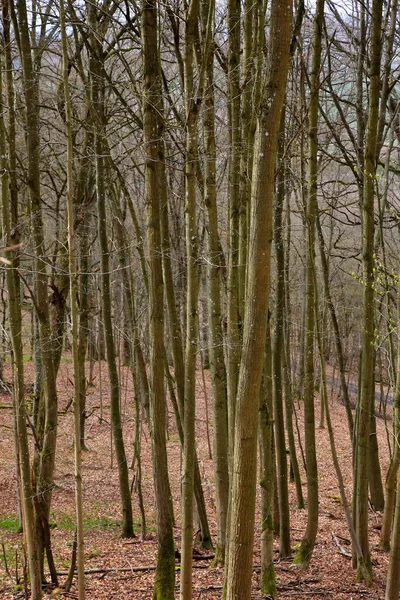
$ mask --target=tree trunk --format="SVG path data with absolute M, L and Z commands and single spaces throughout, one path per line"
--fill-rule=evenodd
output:
M 18 256 L 9 250 L 5 256 L 9 263 L 6 272 L 6 282 L 8 294 L 9 322 L 12 345 L 13 391 L 15 407 L 17 442 L 19 453 L 19 461 L 23 526 L 26 541 L 31 588 L 32 600 L 40 600 L 42 596 L 40 560 L 39 553 L 40 549 L 35 538 L 33 492 L 30 469 L 30 456 L 26 422 L 26 414 L 24 380 L 24 368 L 22 338 L 22 315 L 20 301 L 18 269 Z M 2 10 L 4 34 L 4 45 L 5 63 L 7 76 L 8 124 L 9 149 L 7 153 L 4 118 L 5 106 L 3 100 L 2 80 L 3 76 L 3 64 L 0 70 L 0 149 L 2 178 L 1 183 L 1 211 L 3 231 L 6 247 L 10 247 L 19 243 L 18 229 L 18 200 L 17 189 L 13 185 L 13 178 L 16 172 L 10 173 L 12 165 L 15 164 L 15 124 L 13 75 L 11 54 L 9 5 L 7 0 L 3 2 Z
M 272 353 L 270 332 L 267 331 L 265 358 L 262 383 L 260 392 L 259 413 L 260 478 L 262 519 L 261 526 L 261 593 L 273 597 L 276 593 L 276 584 L 274 562 L 274 496 L 275 462 L 274 439 L 274 428 L 272 370 Z
M 42 376 L 41 392 L 42 414 L 39 418 L 37 432 L 42 445 L 40 451 L 36 449 L 33 469 L 34 473 L 35 525 L 41 557 L 41 567 L 43 571 L 43 552 L 45 547 L 50 568 L 52 571 L 52 554 L 48 521 L 53 487 L 53 475 L 55 463 L 57 432 L 57 399 L 56 376 L 54 361 L 48 298 L 47 252 L 45 247 L 40 180 L 39 88 L 37 74 L 34 69 L 26 1 L 17 0 L 17 11 L 16 15 L 19 29 L 19 45 L 23 74 L 24 96 L 26 111 L 26 139 L 28 158 L 28 171 L 30 210 L 32 225 L 32 235 L 35 252 L 34 262 L 35 304 L 38 320 Z M 53 579 L 57 580 L 55 573 L 53 568 Z
M 207 213 L 208 251 L 207 276 L 208 292 L 208 321 L 210 334 L 210 368 L 213 392 L 213 413 L 214 421 L 213 442 L 214 450 L 213 454 L 215 479 L 217 515 L 217 539 L 215 553 L 214 565 L 223 564 L 225 557 L 226 529 L 229 489 L 228 452 L 228 423 L 227 382 L 223 343 L 223 334 L 221 322 L 221 261 L 220 242 L 218 230 L 218 215 L 216 197 L 216 148 L 214 123 L 215 119 L 214 94 L 214 54 L 207 47 L 206 66 L 206 71 L 204 127 L 205 162 L 204 167 L 204 201 Z
M 233 459 L 233 452 L 237 389 L 240 363 L 242 332 L 242 321 L 243 315 L 239 315 L 239 287 L 238 270 L 239 248 L 239 184 L 240 162 L 240 0 L 228 0 L 227 7 L 228 42 L 228 99 L 229 145 L 229 172 L 228 176 L 229 212 L 229 263 L 227 291 L 227 371 L 229 456 Z M 229 470 L 232 471 L 232 463 Z
M 400 478 L 398 478 L 398 472 L 400 461 L 400 359 L 400 337 L 399 335 L 398 350 L 397 375 L 394 402 L 394 413 L 393 417 L 394 421 L 394 452 L 388 473 L 386 482 L 385 511 L 382 525 L 381 542 L 386 550 L 388 549 L 393 512 L 395 512 L 391 542 L 391 549 L 387 579 L 385 600 L 398 600 L 400 592 L 400 572 L 399 568 L 400 556 Z M 400 324 L 400 303 L 398 303 L 398 315 Z M 397 491 L 395 496 L 396 480 L 397 475 Z
M 274 190 L 274 176 L 279 126 L 285 91 L 289 59 L 292 7 L 290 0 L 280 1 L 274 0 L 271 5 L 270 38 L 270 68 L 258 117 L 254 159 L 251 206 L 248 286 L 244 324 L 244 337 L 237 398 L 230 511 L 230 526 L 228 552 L 226 563 L 226 600 L 249 600 L 251 596 L 251 584 L 255 513 L 257 426 L 257 411 L 264 357 L 268 309 L 272 228 L 272 209 Z
M 334 336 L 341 387 L 346 412 L 349 431 L 352 442 L 353 440 L 353 432 L 354 424 L 351 406 L 346 379 L 344 355 L 343 351 L 342 342 L 338 321 L 330 290 L 329 281 L 329 275 L 328 264 L 324 248 L 324 242 L 318 207 L 317 206 L 316 221 L 316 225 L 319 244 L 320 256 L 322 271 L 322 276 L 324 288 L 325 298 L 330 313 Z
M 315 258 L 315 224 L 317 200 L 317 187 L 318 165 L 317 153 L 318 147 L 318 110 L 319 84 L 322 44 L 322 30 L 324 14 L 324 0 L 318 0 L 314 19 L 312 68 L 310 82 L 309 129 L 308 133 L 309 155 L 308 191 L 306 214 L 307 232 L 306 289 L 305 349 L 304 386 L 304 411 L 308 498 L 307 525 L 305 533 L 295 557 L 294 562 L 305 567 L 309 564 L 314 548 L 318 527 L 318 474 L 315 441 L 314 384 L 314 348 L 315 326 L 315 284 L 314 280 Z
M 120 410 L 120 389 L 114 342 L 110 282 L 110 262 L 108 244 L 106 208 L 106 145 L 104 141 L 106 122 L 105 117 L 104 94 L 104 78 L 102 72 L 101 58 L 103 54 L 100 29 L 97 23 L 97 10 L 95 4 L 88 4 L 88 19 L 91 26 L 91 46 L 92 50 L 90 67 L 92 76 L 91 83 L 91 94 L 93 109 L 94 140 L 96 173 L 96 188 L 98 219 L 98 231 L 101 255 L 101 295 L 102 317 L 104 325 L 104 335 L 110 387 L 110 398 L 112 430 L 118 469 L 122 511 L 122 537 L 134 537 L 132 508 L 127 461 L 125 451 Z
M 74 450 L 75 484 L 76 534 L 78 582 L 78 600 L 85 600 L 84 547 L 83 520 L 82 473 L 81 423 L 80 386 L 81 380 L 80 371 L 85 371 L 85 364 L 80 363 L 78 340 L 79 317 L 77 299 L 77 264 L 75 246 L 74 214 L 73 197 L 73 141 L 72 118 L 72 107 L 69 83 L 68 60 L 68 46 L 65 17 L 65 7 L 62 1 L 60 7 L 60 19 L 62 46 L 63 79 L 65 110 L 65 123 L 67 142 L 67 188 L 66 193 L 68 236 L 68 270 L 71 322 L 73 369 L 74 393 L 73 401 L 74 405 Z
M 277 177 L 275 200 L 274 238 L 276 254 L 276 295 L 275 326 L 272 363 L 273 367 L 273 395 L 276 455 L 277 461 L 277 482 L 279 505 L 279 552 L 281 557 L 286 557 L 291 554 L 290 535 L 290 521 L 288 487 L 287 458 L 284 421 L 282 362 L 282 356 L 285 350 L 284 343 L 284 317 L 285 301 L 284 268 L 283 223 L 282 216 L 285 193 L 285 168 L 283 155 L 284 151 L 284 130 L 285 110 L 283 110 L 281 119 L 280 136 L 278 148 L 278 159 L 280 167 Z
M 354 488 L 354 509 L 356 533 L 361 546 L 362 558 L 357 559 L 358 578 L 366 580 L 365 573 L 372 574 L 368 534 L 368 454 L 369 450 L 371 397 L 375 395 L 374 384 L 374 260 L 374 192 L 377 156 L 377 131 L 379 112 L 382 0 L 373 0 L 372 9 L 371 53 L 369 99 L 369 110 L 365 144 L 364 165 L 364 180 L 362 206 L 362 230 L 363 297 L 362 340 L 361 381 L 357 423 Z
M 158 160 L 158 140 L 161 139 L 157 114 L 159 105 L 160 71 L 158 50 L 157 7 L 155 0 L 144 0 L 142 7 L 142 35 L 144 91 L 143 106 L 144 137 L 146 145 L 145 184 L 145 197 L 147 213 L 147 237 L 149 257 L 149 304 L 150 326 L 150 399 L 152 451 L 155 493 L 157 513 L 158 549 L 157 563 L 153 593 L 153 600 L 174 600 L 175 576 L 175 567 L 173 529 L 173 520 L 168 471 L 165 431 L 166 403 L 164 381 L 164 301 L 162 271 L 162 249 L 159 190 L 159 170 L 165 167 Z

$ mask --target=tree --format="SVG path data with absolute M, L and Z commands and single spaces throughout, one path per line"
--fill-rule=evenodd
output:
M 62 42 L 63 74 L 63 81 L 65 104 L 65 122 L 67 142 L 67 210 L 68 232 L 68 257 L 70 292 L 73 368 L 74 378 L 74 438 L 75 460 L 75 490 L 77 555 L 79 600 L 85 600 L 84 546 L 83 523 L 82 476 L 81 421 L 81 396 L 80 387 L 82 379 L 80 373 L 81 369 L 85 369 L 84 363 L 80 364 L 79 359 L 78 334 L 78 322 L 77 287 L 76 280 L 77 264 L 75 248 L 74 214 L 73 199 L 73 148 L 72 125 L 72 107 L 69 83 L 68 62 L 68 44 L 66 31 L 65 10 L 63 2 L 60 3 L 60 19 Z
M 251 207 L 248 284 L 244 325 L 242 359 L 240 369 L 235 424 L 234 449 L 230 506 L 229 541 L 226 565 L 226 600 L 240 599 L 247 600 L 251 595 L 252 551 L 253 547 L 256 473 L 257 431 L 257 411 L 263 365 L 267 323 L 270 269 L 271 236 L 275 162 L 280 119 L 284 98 L 289 61 L 292 7 L 290 0 L 272 2 L 269 47 L 270 64 L 257 119 L 251 199 Z
M 307 523 L 306 531 L 295 557 L 294 562 L 306 567 L 310 562 L 314 547 L 318 528 L 318 471 L 316 458 L 315 435 L 314 390 L 314 348 L 315 326 L 315 284 L 314 280 L 315 258 L 315 228 L 317 193 L 318 161 L 317 155 L 318 149 L 318 101 L 322 43 L 322 27 L 324 15 L 324 0 L 318 0 L 316 7 L 316 11 L 314 19 L 312 67 L 310 82 L 311 91 L 310 95 L 308 141 L 309 162 L 308 183 L 308 191 L 306 212 L 307 234 L 306 276 L 306 304 L 304 362 L 304 410 L 308 500 Z
M 88 20 L 90 27 L 89 35 L 91 50 L 90 60 L 92 113 L 94 136 L 97 208 L 98 216 L 98 233 L 101 255 L 101 273 L 102 311 L 108 370 L 109 374 L 112 429 L 118 468 L 122 509 L 122 535 L 129 538 L 134 536 L 132 508 L 127 462 L 124 444 L 120 408 L 120 386 L 115 351 L 112 317 L 110 282 L 110 262 L 108 244 L 106 206 L 106 173 L 107 169 L 105 136 L 106 130 L 104 69 L 102 63 L 103 52 L 101 43 L 104 26 L 106 22 L 99 24 L 96 4 L 88 3 L 87 8 Z
M 160 121 L 158 114 L 160 98 L 160 69 L 158 53 L 157 16 L 155 0 L 145 0 L 142 9 L 142 42 L 144 87 L 143 108 L 143 124 L 146 147 L 145 182 L 145 198 L 147 213 L 147 238 L 150 262 L 149 277 L 150 361 L 150 397 L 152 452 L 154 471 L 154 482 L 157 512 L 158 549 L 157 564 L 153 593 L 153 600 L 173 600 L 175 584 L 175 565 L 171 495 L 168 474 L 165 431 L 166 402 L 164 384 L 164 321 L 162 263 L 161 253 L 162 249 L 160 209 L 160 196 L 158 187 L 164 178 L 160 176 L 160 171 L 165 166 L 159 159 Z
M 8 250 L 5 257 L 8 263 L 6 274 L 6 281 L 8 296 L 10 331 L 11 335 L 13 355 L 13 368 L 14 398 L 17 428 L 17 442 L 19 450 L 19 463 L 21 483 L 21 494 L 23 522 L 27 548 L 32 600 L 40 600 L 42 596 L 40 561 L 40 548 L 35 534 L 33 492 L 30 470 L 31 467 L 29 445 L 26 424 L 26 412 L 24 382 L 24 371 L 22 333 L 22 316 L 19 291 L 18 256 L 12 250 Z M 7 69 L 7 94 L 9 113 L 8 133 L 10 137 L 10 144 L 8 154 L 6 147 L 6 135 L 4 119 L 3 80 L 3 62 L 1 62 L 0 87 L 1 114 L 0 121 L 0 145 L 2 178 L 1 185 L 1 211 L 3 231 L 5 236 L 6 244 L 9 248 L 18 247 L 19 243 L 16 233 L 18 222 L 18 198 L 13 180 L 14 174 L 10 174 L 11 166 L 15 166 L 15 137 L 14 132 L 15 124 L 13 75 L 11 65 L 10 30 L 10 15 L 8 2 L 3 2 L 2 10 L 4 33 L 4 46 L 5 62 Z
M 365 579 L 368 572 L 372 575 L 372 567 L 370 559 L 368 532 L 368 479 L 367 464 L 369 445 L 371 400 L 374 396 L 374 261 L 374 192 L 377 162 L 377 130 L 379 114 L 381 42 L 382 0 L 374 0 L 372 7 L 371 53 L 368 123 L 366 133 L 364 164 L 365 172 L 362 205 L 362 217 L 363 303 L 361 370 L 361 386 L 357 420 L 354 486 L 354 508 L 356 532 L 362 551 L 362 558 L 357 559 L 358 578 Z
M 24 97 L 26 108 L 26 142 L 28 158 L 28 173 L 30 208 L 34 249 L 35 307 L 39 326 L 40 355 L 43 378 L 43 389 L 38 408 L 37 431 L 39 447 L 36 447 L 33 468 L 34 472 L 35 526 L 42 573 L 43 575 L 43 553 L 45 548 L 53 583 L 58 582 L 51 549 L 49 522 L 49 515 L 53 483 L 57 434 L 57 400 L 56 371 L 54 361 L 47 287 L 48 283 L 47 262 L 41 198 L 39 112 L 40 112 L 38 83 L 37 60 L 34 68 L 26 0 L 18 0 L 16 6 L 16 21 L 18 25 L 18 46 L 22 64 Z M 36 60 L 39 55 L 35 54 Z

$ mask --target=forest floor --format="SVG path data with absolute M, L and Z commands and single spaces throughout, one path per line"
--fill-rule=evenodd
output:
M 84 511 L 86 570 L 105 569 L 86 576 L 87 600 L 145 600 L 151 598 L 157 547 L 155 528 L 154 498 L 149 434 L 145 423 L 142 428 L 142 481 L 146 510 L 148 534 L 145 540 L 140 539 L 140 516 L 136 494 L 133 498 L 137 537 L 130 540 L 120 538 L 120 511 L 118 477 L 115 458 L 111 451 L 109 401 L 106 366 L 103 362 L 100 379 L 97 364 L 94 373 L 94 386 L 88 389 L 87 450 L 83 454 Z M 375 583 L 370 587 L 356 581 L 350 558 L 340 551 L 352 552 L 346 542 L 349 538 L 332 461 L 327 430 L 318 428 L 316 432 L 319 475 L 320 513 L 317 543 L 310 567 L 305 571 L 299 571 L 287 560 L 276 560 L 278 598 L 292 598 L 298 600 L 321 599 L 330 596 L 336 599 L 356 600 L 360 598 L 383 599 L 388 561 L 388 555 L 378 547 L 382 514 L 370 512 L 370 537 Z M 60 573 L 69 569 L 74 532 L 74 472 L 72 439 L 73 425 L 72 406 L 65 412 L 72 396 L 72 363 L 68 357 L 62 360 L 58 383 L 60 412 L 55 479 L 51 514 L 53 548 L 56 566 Z M 11 402 L 11 395 L 1 394 L 0 402 L 0 599 L 24 598 L 23 592 L 16 582 L 16 570 L 22 580 L 22 534 L 16 533 L 18 528 Z M 208 401 L 208 421 L 210 437 L 212 433 L 211 393 L 207 378 L 206 393 L 199 371 L 197 385 L 197 444 L 211 531 L 215 535 L 215 512 L 213 486 L 213 465 L 208 451 L 206 405 Z M 351 492 L 351 447 L 344 407 L 332 393 L 330 407 L 338 453 L 349 500 Z M 172 491 L 177 525 L 175 532 L 176 546 L 180 548 L 180 446 L 171 408 L 168 417 L 168 452 Z M 210 568 L 210 560 L 195 560 L 193 599 L 218 600 L 222 594 L 223 568 Z M 134 426 L 134 401 L 131 378 L 126 368 L 121 368 L 123 425 L 128 460 L 132 461 Z M 307 511 L 297 509 L 294 484 L 290 483 L 290 494 L 292 545 L 294 551 L 301 539 L 306 525 Z M 260 511 L 258 498 L 254 555 L 253 598 L 263 598 L 259 586 L 260 555 L 259 542 Z M 388 449 L 385 422 L 377 419 L 382 474 L 385 478 L 388 462 Z M 301 436 L 303 431 L 303 409 L 301 403 L 295 402 Z M 33 381 L 32 364 L 26 362 L 26 381 Z M 320 405 L 316 392 L 316 418 L 318 424 Z M 179 597 L 179 568 L 176 577 L 176 597 Z M 306 498 L 305 474 L 302 468 L 303 492 Z M 74 585 L 67 597 L 76 597 Z M 133 569 L 149 566 L 139 573 Z

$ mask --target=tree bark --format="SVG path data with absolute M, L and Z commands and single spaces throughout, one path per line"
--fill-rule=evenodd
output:
M 110 396 L 112 431 L 117 462 L 122 509 L 122 537 L 134 537 L 132 509 L 127 460 L 125 450 L 120 409 L 120 389 L 114 342 L 110 280 L 110 261 L 108 245 L 106 206 L 106 144 L 104 140 L 106 124 L 104 100 L 104 77 L 102 71 L 102 60 L 103 52 L 101 38 L 102 33 L 97 22 L 97 9 L 95 4 L 88 3 L 87 7 L 90 26 L 91 58 L 90 56 L 92 112 L 93 119 L 96 177 L 96 189 L 98 220 L 98 229 L 101 257 L 101 301 L 107 362 L 110 385 Z
M 19 467 L 20 473 L 23 526 L 27 548 L 32 600 L 41 600 L 42 594 L 40 560 L 40 548 L 35 537 L 33 492 L 30 469 L 30 456 L 26 422 L 26 414 L 24 380 L 24 368 L 22 338 L 22 317 L 19 288 L 20 283 L 17 271 L 19 261 L 15 252 L 8 251 L 5 257 L 9 262 L 6 271 L 6 281 L 8 296 L 9 321 L 12 345 L 13 391 L 15 407 L 17 442 L 19 453 Z M 7 69 L 7 94 L 9 121 L 8 125 L 9 149 L 7 153 L 4 118 L 5 108 L 2 89 L 3 67 L 1 63 L 0 76 L 0 149 L 2 178 L 1 179 L 1 211 L 3 231 L 6 247 L 11 247 L 19 244 L 18 225 L 18 196 L 16 187 L 13 187 L 13 177 L 10 173 L 12 167 L 15 141 L 14 100 L 14 91 L 10 39 L 10 20 L 9 5 L 7 0 L 3 2 L 2 10 L 4 34 L 4 43 L 5 65 Z
M 374 260 L 374 192 L 377 156 L 377 130 L 379 114 L 382 0 L 374 0 L 372 6 L 371 57 L 370 68 L 369 111 L 365 142 L 364 165 L 364 180 L 362 204 L 362 242 L 363 288 L 362 345 L 361 370 L 361 381 L 357 424 L 354 487 L 354 508 L 356 533 L 361 546 L 362 558 L 357 558 L 358 579 L 372 579 L 372 568 L 369 548 L 368 525 L 368 463 L 371 397 L 375 395 L 374 382 Z
M 240 368 L 235 425 L 233 468 L 230 507 L 230 526 L 228 552 L 226 563 L 226 600 L 249 600 L 251 596 L 251 582 L 254 534 L 257 436 L 257 411 L 263 365 L 266 334 L 269 293 L 272 226 L 272 209 L 274 189 L 274 176 L 279 126 L 285 91 L 289 60 L 289 50 L 291 31 L 292 4 L 290 0 L 280 1 L 274 0 L 271 5 L 270 38 L 270 68 L 258 117 L 254 158 L 251 205 L 248 288 L 246 302 L 242 359 Z
M 206 66 L 206 79 L 204 105 L 204 150 L 205 154 L 204 175 L 204 202 L 207 214 L 208 251 L 207 272 L 208 298 L 208 321 L 210 333 L 210 368 L 213 392 L 213 413 L 214 421 L 213 442 L 214 450 L 213 454 L 215 479 L 217 515 L 217 539 L 215 553 L 214 565 L 223 564 L 225 557 L 226 527 L 228 507 L 229 485 L 228 456 L 228 424 L 227 381 L 221 320 L 221 259 L 220 242 L 218 228 L 218 216 L 216 192 L 216 160 L 214 86 L 214 54 L 207 47 Z
M 294 562 L 304 567 L 308 566 L 311 559 L 315 544 L 318 527 L 318 472 L 315 441 L 314 380 L 314 349 L 315 327 L 315 284 L 314 280 L 315 258 L 315 226 L 317 199 L 317 187 L 318 165 L 317 153 L 318 145 L 318 111 L 319 83 L 322 47 L 322 30 L 324 14 L 324 0 L 317 0 L 314 20 L 312 68 L 310 82 L 311 89 L 310 94 L 308 144 L 309 157 L 308 194 L 306 212 L 307 234 L 306 285 L 305 353 L 304 379 L 304 417 L 308 496 L 307 525 L 305 533 L 296 554 Z
M 160 71 L 158 50 L 157 5 L 156 0 L 144 0 L 142 7 L 142 41 L 144 92 L 143 99 L 143 120 L 146 149 L 145 178 L 145 196 L 147 215 L 147 237 L 149 257 L 149 299 L 150 333 L 150 399 L 152 450 L 155 493 L 157 513 L 158 548 L 157 563 L 153 593 L 153 600 L 175 600 L 175 567 L 172 506 L 168 472 L 165 429 L 166 405 L 164 378 L 164 300 L 162 270 L 162 250 L 159 185 L 159 170 L 165 167 L 158 161 L 159 125 L 157 114 L 159 105 Z

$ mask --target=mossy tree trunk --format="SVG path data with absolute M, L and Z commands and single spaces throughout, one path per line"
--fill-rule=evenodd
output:
M 239 378 L 235 424 L 233 471 L 230 500 L 229 542 L 226 563 L 225 600 L 249 600 L 251 596 L 251 585 L 255 512 L 257 433 L 257 412 L 264 358 L 269 294 L 272 227 L 272 211 L 274 191 L 274 180 L 279 127 L 286 86 L 286 81 L 289 63 L 289 50 L 292 20 L 292 4 L 290 0 L 274 0 L 271 5 L 270 36 L 269 50 L 270 64 L 257 119 L 251 201 L 248 284 L 244 322 L 243 347 Z
M 395 513 L 391 538 L 391 549 L 387 579 L 385 600 L 398 600 L 400 592 L 400 572 L 399 568 L 400 556 L 400 478 L 398 478 L 398 472 L 400 461 L 400 350 L 400 337 L 399 335 L 397 373 L 394 402 L 394 451 L 386 481 L 385 512 L 382 526 L 381 541 L 385 548 L 388 549 L 393 513 Z M 398 329 L 400 326 L 400 303 L 398 303 Z M 395 492 L 396 484 L 396 474 L 397 476 L 397 492 Z
M 381 539 L 381 544 L 385 550 L 389 550 L 390 542 L 396 498 L 396 483 L 400 462 L 400 335 L 398 335 L 397 368 L 397 372 L 394 395 L 393 416 L 393 452 L 386 478 L 385 487 L 385 508 L 382 522 Z M 400 300 L 399 296 L 397 300 L 398 308 L 398 329 L 400 326 Z M 397 541 L 397 538 L 393 532 L 393 539 Z M 400 494 L 397 490 L 397 502 Z M 400 548 L 396 551 L 400 552 Z

